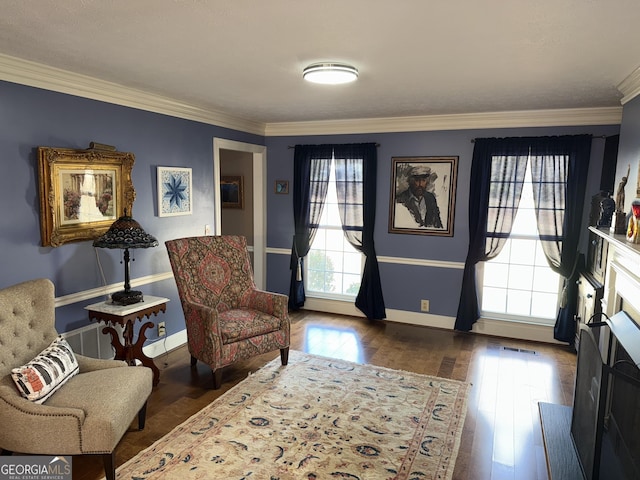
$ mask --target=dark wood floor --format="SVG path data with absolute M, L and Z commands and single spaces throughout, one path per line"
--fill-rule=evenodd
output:
M 572 405 L 576 356 L 570 347 L 520 341 L 385 322 L 370 323 L 363 319 L 302 311 L 292 315 L 291 348 L 309 353 L 466 381 L 472 384 L 461 445 L 453 478 L 457 480 L 539 480 L 548 479 L 537 406 L 538 401 Z M 181 347 L 155 359 L 161 371 L 160 382 L 154 389 L 149 401 L 146 427 L 144 431 L 135 431 L 136 421 L 116 449 L 116 463 L 120 465 L 218 397 L 251 373 L 279 355 L 277 351 L 225 368 L 223 375 L 223 385 L 220 390 L 212 391 L 212 376 L 209 368 L 199 363 L 195 369 L 191 369 L 187 347 Z M 95 480 L 103 477 L 101 457 L 84 456 L 73 458 L 73 479 Z

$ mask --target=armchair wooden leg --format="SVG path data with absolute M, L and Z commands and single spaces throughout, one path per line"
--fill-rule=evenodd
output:
M 194 367 L 197 363 L 197 359 L 193 356 L 191 356 L 191 367 Z
M 106 480 L 115 480 L 115 452 L 108 454 L 103 454 L 103 458 Z
M 220 388 L 222 383 L 222 368 L 219 368 L 214 371 L 212 371 L 213 375 L 214 390 L 216 390 Z
M 139 430 L 143 430 L 144 429 L 146 420 L 146 416 L 147 402 L 145 402 L 145 403 L 142 407 L 138 413 L 138 422 Z
M 287 348 L 280 349 L 281 364 L 285 367 L 288 363 L 289 347 L 285 347 Z

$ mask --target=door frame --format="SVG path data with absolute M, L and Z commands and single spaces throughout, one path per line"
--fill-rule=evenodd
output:
M 214 192 L 215 222 L 214 235 L 221 235 L 221 200 L 220 177 L 220 150 L 229 150 L 252 153 L 253 182 L 253 227 L 254 233 L 253 242 L 254 278 L 257 288 L 266 289 L 266 216 L 267 212 L 266 205 L 266 174 L 267 146 L 252 144 L 214 137 L 213 141 L 214 183 Z

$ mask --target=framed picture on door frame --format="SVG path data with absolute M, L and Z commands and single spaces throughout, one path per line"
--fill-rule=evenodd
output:
M 222 208 L 229 208 L 244 209 L 244 203 L 243 176 L 236 175 L 232 176 L 229 175 L 225 176 L 221 176 L 220 184 Z

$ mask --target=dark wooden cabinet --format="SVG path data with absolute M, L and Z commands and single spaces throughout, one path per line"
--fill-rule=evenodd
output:
M 577 281 L 578 287 L 578 293 L 576 313 L 575 347 L 577 352 L 579 345 L 580 325 L 587 323 L 592 319 L 596 322 L 603 320 L 598 314 L 602 313 L 602 300 L 604 292 L 604 286 L 606 278 L 606 271 L 609 242 L 602 236 L 593 231 L 594 227 L 592 226 L 589 232 L 589 242 L 586 263 L 586 268 Z M 598 336 L 598 330 L 594 333 Z
M 608 247 L 608 242 L 602 237 L 593 232 L 589 231 L 589 243 L 587 257 L 587 270 L 598 284 L 605 284 L 605 275 Z
M 597 322 L 601 320 L 598 314 L 602 313 L 602 299 L 604 291 L 603 284 L 599 282 L 588 272 L 583 272 L 577 281 L 578 287 L 577 307 L 575 316 L 576 326 L 575 347 L 577 352 L 580 340 L 579 334 L 581 325 L 593 321 Z

